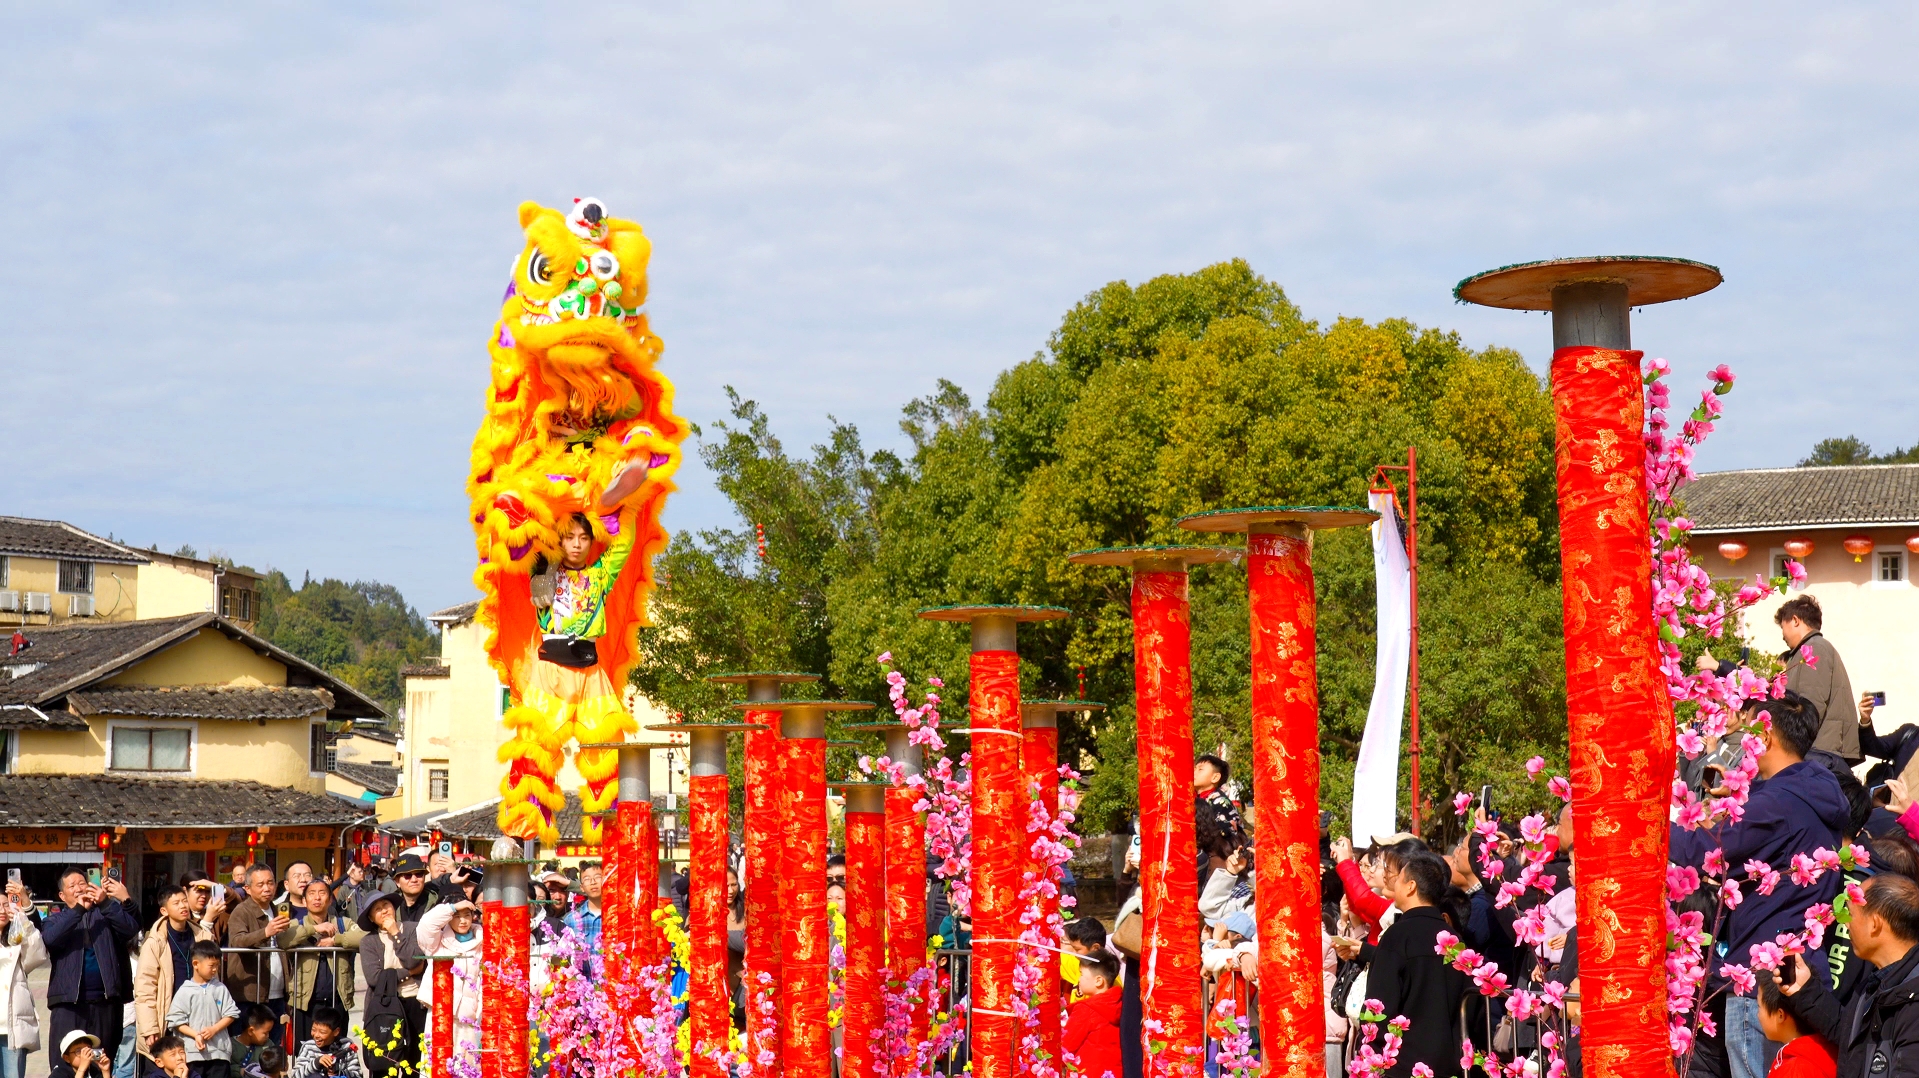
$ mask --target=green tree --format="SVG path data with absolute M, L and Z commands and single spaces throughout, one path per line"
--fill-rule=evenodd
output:
M 395 717 L 404 701 L 402 667 L 433 655 L 437 648 L 434 635 L 426 620 L 409 605 L 394 586 L 375 582 L 314 581 L 309 577 L 296 589 L 282 571 L 270 571 L 260 585 L 258 631 L 262 637 L 332 674 L 374 699 Z
M 1083 670 L 1088 694 L 1114 705 L 1098 721 L 1062 730 L 1063 756 L 1094 765 L 1087 819 L 1097 824 L 1130 812 L 1134 797 L 1130 595 L 1124 572 L 1069 565 L 1070 552 L 1101 546 L 1199 541 L 1176 521 L 1202 509 L 1265 504 L 1363 504 L 1374 467 L 1419 449 L 1425 791 L 1436 799 L 1468 784 L 1510 785 L 1509 806 L 1524 802 L 1523 760 L 1537 752 L 1562 765 L 1565 751 L 1550 401 L 1542 384 L 1509 349 L 1467 350 L 1456 335 L 1403 322 L 1307 322 L 1276 286 L 1236 260 L 1188 274 L 1104 285 L 1068 312 L 1042 352 L 1002 373 L 981 410 L 950 382 L 905 407 L 902 427 L 913 447 L 904 459 L 861 450 L 857 431 L 841 424 L 807 462 L 788 458 L 755 404 L 734 399 L 732 423 L 701 450 L 746 524 L 763 523 L 771 540 L 765 561 L 754 556 L 749 530 L 707 532 L 680 542 L 661 561 L 663 581 L 637 684 L 673 708 L 715 707 L 725 698 L 696 679 L 719 668 L 794 664 L 828 674 L 827 690 L 876 700 L 884 690 L 874 656 L 890 650 L 903 671 L 944 676 L 953 715 L 966 692 L 967 643 L 963 629 L 916 618 L 922 606 L 1006 602 L 1067 606 L 1074 618 L 1022 629 L 1022 683 L 1032 696 L 1072 695 Z M 1324 802 L 1342 815 L 1371 693 L 1375 616 L 1370 541 L 1360 528 L 1322 534 L 1317 543 Z M 1228 564 L 1194 572 L 1193 617 L 1196 742 L 1248 759 L 1249 660 L 1244 574 Z
M 1816 443 L 1810 454 L 1798 462 L 1799 467 L 1835 466 L 1873 464 L 1919 463 L 1919 442 L 1910 447 L 1896 448 L 1889 453 L 1875 455 L 1868 444 L 1855 435 L 1841 438 L 1828 438 Z

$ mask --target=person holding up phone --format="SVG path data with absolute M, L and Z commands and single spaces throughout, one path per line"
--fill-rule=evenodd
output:
M 1852 904 L 1850 929 L 1854 953 L 1873 967 L 1849 1003 L 1841 1004 L 1826 977 L 1817 975 L 1808 962 L 1797 962 L 1790 973 L 1782 969 L 1778 985 L 1797 1030 L 1822 1036 L 1838 1048 L 1838 1078 L 1914 1078 L 1919 1075 L 1919 946 L 1919 883 L 1902 876 L 1882 873 L 1863 883 L 1864 902 Z
M 140 930 L 138 914 L 122 881 L 107 879 L 95 885 L 87 868 L 76 866 L 65 869 L 60 878 L 60 897 L 65 906 L 47 918 L 40 929 L 52 966 L 47 988 L 50 1040 L 63 1046 L 70 1033 L 80 1029 L 96 1040 L 99 1051 L 109 1062 L 117 1057 L 124 1029 L 123 1008 L 133 995 L 127 952 Z
M 257 863 L 249 867 L 244 878 L 247 898 L 231 911 L 228 922 L 228 945 L 237 949 L 266 949 L 255 953 L 233 952 L 225 956 L 224 980 L 235 999 L 243 1003 L 264 1003 L 279 1017 L 286 1017 L 285 967 L 275 939 L 292 924 L 291 913 L 278 911 L 274 900 L 279 888 L 274 869 L 268 865 Z

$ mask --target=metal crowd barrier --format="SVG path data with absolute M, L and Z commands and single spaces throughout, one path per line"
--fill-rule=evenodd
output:
M 358 974 L 358 948 L 305 946 L 294 948 L 264 947 L 239 948 L 222 946 L 223 964 L 227 955 L 252 955 L 256 984 L 269 987 L 271 974 L 270 957 L 277 954 L 283 958 L 287 1014 L 282 1024 L 284 1045 L 290 1058 L 297 1054 L 298 1042 L 306 1033 L 305 1024 L 312 1010 L 329 1003 L 333 1006 L 350 1013 L 352 1009 L 341 998 L 339 978 L 335 979 L 332 992 L 326 1000 L 309 1000 L 310 1006 L 302 1010 L 292 1006 L 298 975 L 297 955 L 317 954 L 349 958 L 349 985 Z M 236 1004 L 246 1006 L 249 1001 L 235 1000 Z

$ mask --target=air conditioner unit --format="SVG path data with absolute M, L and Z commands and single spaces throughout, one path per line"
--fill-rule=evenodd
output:
M 94 613 L 94 597 L 84 595 L 71 595 L 69 606 L 69 615 L 73 617 L 91 617 Z
M 26 614 L 50 614 L 52 607 L 52 597 L 51 593 L 31 592 L 25 593 Z
M 20 593 L 16 590 L 0 590 L 0 612 L 16 614 L 20 612 Z

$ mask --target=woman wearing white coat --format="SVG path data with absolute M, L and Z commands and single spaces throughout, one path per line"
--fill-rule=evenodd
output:
M 0 901 L 0 989 L 4 989 L 4 1021 L 0 1029 L 0 1078 L 24 1078 L 27 1053 L 40 1048 L 40 1030 L 32 995 L 28 985 L 28 973 L 49 965 L 49 955 L 38 930 L 30 918 L 20 911 L 11 897 Z
M 416 930 L 421 953 L 428 958 L 454 954 L 454 985 L 452 1005 L 455 1029 L 455 1045 L 468 1045 L 477 1050 L 480 1041 L 481 993 L 481 935 L 477 908 L 469 901 L 436 904 L 422 915 Z M 433 996 L 431 965 L 429 961 L 429 974 L 422 978 L 419 999 L 430 1010 L 444 1004 Z

